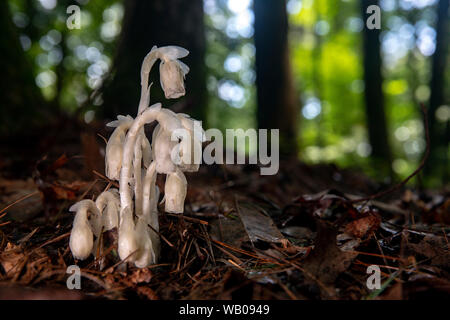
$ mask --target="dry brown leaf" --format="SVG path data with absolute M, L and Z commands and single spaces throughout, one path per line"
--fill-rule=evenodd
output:
M 353 260 L 357 255 L 357 253 L 351 253 L 340 250 L 336 243 L 337 230 L 326 222 L 318 220 L 317 223 L 318 229 L 317 236 L 315 240 L 315 247 L 307 257 L 302 264 L 303 268 L 316 278 L 326 285 L 333 284 L 337 277 L 348 268 Z
M 249 203 L 237 202 L 237 206 L 238 212 L 247 233 L 252 243 L 253 243 L 259 240 L 275 243 L 281 243 L 285 238 L 278 229 L 272 219 L 268 216 L 262 213 L 262 210 L 258 209 L 255 205 Z
M 134 284 L 143 283 L 141 282 L 149 283 L 152 277 L 152 273 L 148 268 L 144 268 L 142 269 L 138 269 L 135 271 L 133 273 L 130 277 L 131 282 L 133 282 Z
M 376 230 L 380 226 L 381 219 L 379 215 L 375 213 L 372 213 L 367 216 L 353 221 L 348 224 L 345 229 L 345 233 L 352 235 L 357 238 L 361 238 L 363 237 L 372 231 Z

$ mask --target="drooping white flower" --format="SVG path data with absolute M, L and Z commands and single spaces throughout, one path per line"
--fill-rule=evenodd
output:
M 184 81 L 184 77 L 190 71 L 187 65 L 177 59 L 185 57 L 189 54 L 189 51 L 181 47 L 175 46 L 169 46 L 158 48 L 154 46 L 144 59 L 141 68 L 141 96 L 138 114 L 142 113 L 143 111 L 146 98 L 146 91 L 148 87 L 148 79 L 150 71 L 155 62 L 159 59 L 161 60 L 160 69 L 160 82 L 165 94 L 166 98 L 177 98 L 185 94 Z
M 184 80 L 186 75 L 189 71 L 189 67 L 178 59 L 186 56 L 190 53 L 186 49 L 176 46 L 169 46 L 165 47 L 159 48 L 161 62 L 160 65 L 160 82 L 165 94 L 166 98 L 171 99 L 178 98 L 185 95 L 185 91 Z
M 107 126 L 112 127 L 116 127 L 108 141 L 106 148 L 105 162 L 105 166 L 106 176 L 110 179 L 114 180 L 118 180 L 120 175 L 125 137 L 127 131 L 133 123 L 133 118 L 130 116 L 125 117 L 123 116 L 118 116 L 118 120 L 108 123 Z
M 167 174 L 176 171 L 176 166 L 172 160 L 171 155 L 173 148 L 179 143 L 176 141 L 171 141 L 171 133 L 168 131 L 161 128 L 158 133 L 153 144 L 154 156 L 154 160 L 156 164 L 156 172 L 161 173 Z
M 95 204 L 92 200 L 82 200 L 71 207 L 69 211 L 76 213 L 72 228 L 69 242 L 69 246 L 73 255 L 76 259 L 85 260 L 91 253 L 94 246 L 94 234 L 98 237 L 101 229 L 100 214 Z
M 165 211 L 171 213 L 184 213 L 184 202 L 186 197 L 187 191 L 187 181 L 185 176 L 181 170 L 177 169 L 175 172 L 167 174 L 166 178 L 165 187 Z
M 109 190 L 101 193 L 97 198 L 95 202 L 96 205 L 101 214 L 101 218 L 103 229 L 104 231 L 108 231 L 114 228 L 118 227 L 119 223 L 120 203 L 119 195 L 117 189 L 109 189 Z
M 161 108 L 157 115 L 156 116 L 156 121 L 157 119 L 159 125 L 165 130 L 171 132 L 182 128 L 182 124 L 176 113 L 169 109 L 165 108 Z
M 159 251 L 159 243 L 157 244 L 153 243 L 150 234 L 150 230 L 148 226 L 148 220 L 144 217 L 138 217 L 138 220 L 136 224 L 136 231 L 135 229 L 136 236 L 139 246 L 134 262 L 137 267 L 142 268 L 147 267 L 148 265 L 157 263 L 157 256 L 160 254 L 155 249 Z
M 126 261 L 134 261 L 136 252 L 139 248 L 138 240 L 136 236 L 135 229 L 135 225 L 132 210 L 128 207 L 126 207 L 121 210 L 120 217 L 121 217 L 118 235 L 118 250 L 119 256 L 122 260 L 129 259 Z
M 198 171 L 201 160 L 202 150 L 202 142 L 206 141 L 206 136 L 200 121 L 195 120 L 184 114 L 177 114 L 177 116 L 180 120 L 185 131 L 182 141 L 180 142 L 179 151 L 179 163 L 177 163 L 178 167 L 184 172 L 194 172 Z

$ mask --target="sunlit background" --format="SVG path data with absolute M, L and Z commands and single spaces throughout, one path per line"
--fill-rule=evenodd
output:
M 298 138 L 300 158 L 309 163 L 328 161 L 344 166 L 359 166 L 371 172 L 368 158 L 371 153 L 366 131 L 363 99 L 364 85 L 362 71 L 361 32 L 364 25 L 357 0 L 288 0 L 287 5 L 290 26 L 289 33 L 290 50 L 295 84 L 301 106 L 301 120 Z M 85 103 L 93 89 L 98 88 L 110 68 L 124 13 L 122 2 L 106 0 L 76 0 L 82 7 L 81 30 L 66 29 L 66 6 L 55 0 L 38 0 L 36 5 L 38 12 L 31 21 L 23 0 L 10 1 L 14 22 L 21 32 L 20 39 L 23 48 L 34 64 L 35 81 L 47 100 L 56 102 L 69 112 L 73 112 Z M 431 56 L 435 49 L 436 0 L 381 0 L 382 28 L 381 37 L 384 81 L 383 86 L 390 139 L 393 155 L 392 169 L 400 176 L 407 176 L 418 163 L 425 148 L 424 130 L 417 102 L 428 102 Z M 253 25 L 252 0 L 204 0 L 207 47 L 205 62 L 208 71 L 207 88 L 209 93 L 208 112 L 208 125 L 219 129 L 256 127 L 256 96 L 254 62 Z M 439 121 L 449 121 L 450 107 L 443 105 L 435 113 Z M 84 121 L 89 122 L 95 118 L 93 110 L 84 113 Z M 93 103 L 99 107 L 102 103 L 101 95 Z

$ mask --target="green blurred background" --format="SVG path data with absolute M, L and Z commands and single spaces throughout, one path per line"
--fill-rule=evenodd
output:
M 262 41 L 271 41 L 271 34 L 280 35 L 285 32 L 288 46 L 288 61 L 265 59 L 258 68 L 278 68 L 278 62 L 290 68 L 283 76 L 289 76 L 292 88 L 278 88 L 279 83 L 273 83 L 273 92 L 289 89 L 295 100 L 274 105 L 275 110 L 290 102 L 295 106 L 281 115 L 295 121 L 286 138 L 295 156 L 307 163 L 332 162 L 343 167 L 359 168 L 379 180 L 404 178 L 416 168 L 423 156 L 426 143 L 420 103 L 428 107 L 433 139 L 430 163 L 423 178 L 427 185 L 433 187 L 448 183 L 449 125 L 450 112 L 448 58 L 448 1 L 428 0 L 390 0 L 370 1 L 348 0 L 220 0 L 186 1 L 182 4 L 180 0 L 148 1 L 80 0 L 76 1 L 48 0 L 9 0 L 2 8 L 2 17 L 8 16 L 14 25 L 6 26 L 3 18 L 2 32 L 10 33 L 19 40 L 34 84 L 39 90 L 34 99 L 54 110 L 79 117 L 88 124 L 95 119 L 111 118 L 114 113 L 103 112 L 116 99 L 107 97 L 109 86 L 114 87 L 118 72 L 113 68 L 128 59 L 127 53 L 119 49 L 138 43 L 150 50 L 147 41 L 161 46 L 164 39 L 192 50 L 189 42 L 177 43 L 177 26 L 185 40 L 190 26 L 176 19 L 195 20 L 194 39 L 203 38 L 191 52 L 201 63 L 188 63 L 198 86 L 192 92 L 206 92 L 205 97 L 195 101 L 199 108 L 188 111 L 204 121 L 206 127 L 229 128 L 253 128 L 261 124 L 263 111 L 258 112 L 258 88 L 255 55 L 264 50 L 277 49 L 278 43 L 269 43 L 267 47 L 255 45 L 258 31 Z M 368 130 L 369 124 L 378 128 L 380 124 L 368 114 L 365 101 L 366 81 L 374 52 L 364 50 L 364 37 L 367 33 L 365 7 L 371 3 L 381 7 L 381 30 L 375 35 L 380 41 L 371 43 L 380 54 L 382 80 L 376 80 L 382 88 L 380 99 L 385 117 L 387 144 L 375 158 Z M 72 3 L 81 7 L 81 27 L 78 31 L 66 28 L 67 8 Z M 134 71 L 134 66 L 118 66 L 123 69 L 133 71 L 135 80 L 122 76 L 129 84 L 139 89 L 139 74 Z M 2 50 L 12 50 L 8 43 L 15 40 L 2 35 Z M 136 54 L 135 65 L 140 65 L 143 57 L 141 51 L 129 49 Z M 14 87 L 3 78 L 2 90 L 11 91 Z M 25 62 L 14 63 L 9 60 L 1 63 L 16 66 Z M 284 14 L 288 22 L 287 30 L 283 30 L 283 24 Z M 11 113 L 4 112 L 2 127 Z M 272 10 L 281 6 L 283 12 Z M 370 66 L 364 64 L 365 54 Z M 192 87 L 188 78 L 187 91 Z M 137 104 L 130 100 L 133 110 Z M 113 111 L 121 111 L 120 105 Z M 153 101 L 161 100 L 158 95 Z

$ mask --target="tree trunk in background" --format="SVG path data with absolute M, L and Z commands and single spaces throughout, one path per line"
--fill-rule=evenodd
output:
M 443 179 L 443 181 L 448 181 L 448 166 L 449 162 L 448 155 L 448 145 L 450 140 L 449 131 L 449 121 L 444 122 L 440 121 L 436 118 L 436 111 L 441 105 L 448 104 L 449 100 L 446 100 L 445 93 L 445 74 L 447 57 L 447 53 L 449 29 L 448 16 L 449 4 L 449 0 L 440 0 L 437 7 L 436 44 L 436 48 L 432 60 L 432 72 L 430 84 L 431 91 L 428 114 L 431 144 L 430 142 L 430 157 L 426 169 L 427 173 L 438 173 Z
M 382 88 L 382 81 L 381 66 L 382 66 L 379 36 L 381 31 L 377 29 L 367 29 L 366 22 L 369 15 L 366 12 L 368 6 L 373 5 L 379 5 L 378 0 L 362 0 L 361 5 L 363 21 L 364 21 L 363 36 L 363 62 L 365 89 L 364 94 L 369 142 L 372 149 L 371 157 L 376 168 L 381 170 L 380 173 L 391 173 L 391 155 L 388 138 L 385 112 L 384 107 L 384 98 Z
M 299 109 L 299 100 L 296 96 L 292 80 L 288 46 L 288 21 L 285 0 L 254 0 L 255 25 L 254 40 L 256 51 L 255 63 L 256 71 L 257 100 L 258 104 L 257 117 L 259 129 L 280 129 L 280 153 L 288 155 L 296 155 L 297 149 L 297 116 Z
M 186 95 L 180 99 L 166 100 L 159 83 L 159 63 L 155 64 L 149 81 L 154 83 L 151 93 L 151 103 L 160 102 L 166 107 L 181 102 L 178 106 L 184 111 L 199 120 L 205 120 L 206 96 L 206 80 L 204 60 L 205 48 L 205 41 L 203 17 L 203 0 L 151 0 L 125 0 L 125 12 L 121 37 L 113 64 L 113 77 L 110 83 L 105 83 L 103 98 L 104 102 L 100 113 L 109 118 L 114 118 L 119 114 L 125 114 L 136 115 L 140 96 L 140 70 L 143 59 L 153 46 L 177 45 L 188 49 L 191 53 L 181 60 L 191 68 L 186 77 Z M 153 71 L 158 68 L 158 72 Z
M 0 83 L 0 136 L 4 136 L 13 135 L 19 132 L 24 133 L 28 132 L 33 126 L 38 124 L 43 120 L 46 104 L 43 99 L 39 90 L 35 84 L 32 68 L 23 51 L 16 28 L 12 21 L 11 15 L 7 1 L 0 1 L 0 30 L 2 30 L 2 35 L 0 38 L 0 68 L 1 72 Z

